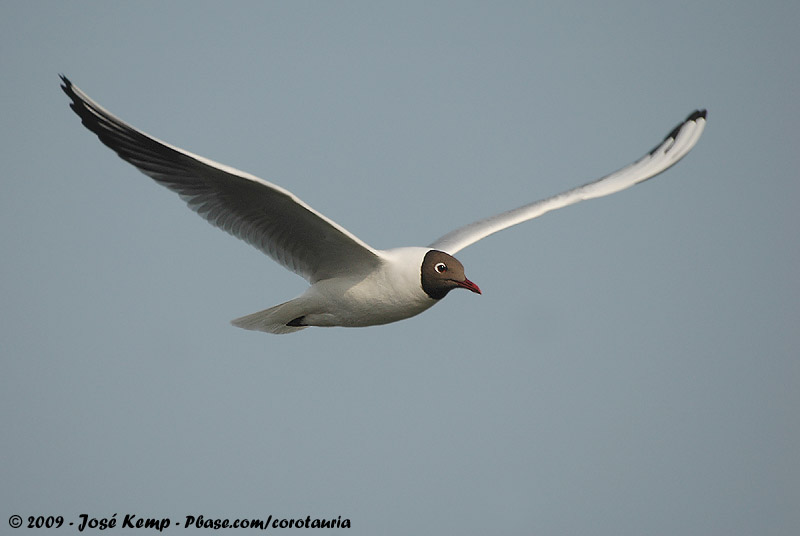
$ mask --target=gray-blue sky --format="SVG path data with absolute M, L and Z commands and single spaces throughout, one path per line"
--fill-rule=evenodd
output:
M 205 3 L 5 2 L 0 23 L 3 183 L 0 199 L 0 310 L 3 522 L 11 515 L 136 513 L 157 516 L 346 516 L 354 526 L 344 534 L 794 534 L 799 523 L 800 441 L 797 423 L 800 335 L 798 168 L 800 9 L 792 2 L 558 2 L 524 3 Z M 458 254 L 485 294 L 455 293 L 419 318 L 368 329 L 310 329 L 288 337 L 251 333 L 231 327 L 228 320 L 295 296 L 306 283 L 245 244 L 207 225 L 171 194 L 123 162 L 82 128 L 57 85 L 60 71 L 110 110 L 158 138 L 281 184 L 377 248 L 425 244 L 454 227 L 596 178 L 641 156 L 693 108 L 708 107 L 710 124 L 696 149 L 668 174 L 615 196 L 574 206 L 486 239 Z

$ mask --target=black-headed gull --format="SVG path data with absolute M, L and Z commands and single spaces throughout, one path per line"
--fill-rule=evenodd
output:
M 162 142 L 127 124 L 101 107 L 62 75 L 62 88 L 72 101 L 71 107 L 89 130 L 122 158 L 159 183 L 178 193 L 188 206 L 212 224 L 256 247 L 282 265 L 307 279 L 311 286 L 299 297 L 262 311 L 233 320 L 234 325 L 245 329 L 287 334 L 311 326 L 339 326 L 358 327 L 389 323 L 414 316 L 433 306 L 452 289 L 461 288 L 480 293 L 479 287 L 466 278 L 462 264 L 451 255 L 483 238 L 504 229 L 574 203 L 615 193 L 660 174 L 683 158 L 698 141 L 706 122 L 706 110 L 694 111 L 658 145 L 641 159 L 603 178 L 554 196 L 473 223 L 452 231 L 425 247 L 407 247 L 383 250 L 373 248 L 284 189 L 252 175 Z

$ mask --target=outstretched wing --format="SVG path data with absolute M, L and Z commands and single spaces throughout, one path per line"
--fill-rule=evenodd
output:
M 101 107 L 62 75 L 62 90 L 72 99 L 71 107 L 81 119 L 84 126 L 97 135 L 101 142 L 113 150 L 122 158 L 159 183 L 178 193 L 188 206 L 212 224 L 256 247 L 282 265 L 304 277 L 312 283 L 339 275 L 359 273 L 371 270 L 382 262 L 379 253 L 342 227 L 316 211 L 288 191 L 248 173 L 243 172 L 162 142 L 129 125 Z
M 666 136 L 664 140 L 646 155 L 637 161 L 615 172 L 600 179 L 549 198 L 531 203 L 521 207 L 486 218 L 452 231 L 433 242 L 430 247 L 452 254 L 492 234 L 549 212 L 585 200 L 606 196 L 625 189 L 651 178 L 667 170 L 685 156 L 699 140 L 706 123 L 706 110 L 699 110 L 690 114 L 687 119 Z

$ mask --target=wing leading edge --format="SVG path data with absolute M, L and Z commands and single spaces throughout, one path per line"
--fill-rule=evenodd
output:
M 119 156 L 162 185 L 179 194 L 189 207 L 213 225 L 252 245 L 285 267 L 304 277 L 312 283 L 339 275 L 366 272 L 383 262 L 379 253 L 342 227 L 310 207 L 290 192 L 255 176 L 167 144 L 129 125 L 100 106 L 62 75 L 62 88 L 72 101 L 70 106 L 81 119 L 84 126 L 97 135 L 101 142 L 116 152 Z
M 546 199 L 541 200 L 475 222 L 452 231 L 433 242 L 429 247 L 444 251 L 452 255 L 464 248 L 494 233 L 537 217 L 554 210 L 585 200 L 606 196 L 617 192 L 654 177 L 670 168 L 685 156 L 694 146 L 700 138 L 706 123 L 707 110 L 697 110 L 692 113 L 665 137 L 663 141 L 642 158 L 631 164 L 602 178 Z

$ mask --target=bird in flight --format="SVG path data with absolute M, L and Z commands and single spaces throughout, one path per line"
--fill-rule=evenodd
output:
M 62 75 L 62 89 L 71 100 L 71 108 L 80 117 L 82 124 L 122 158 L 162 185 L 177 193 L 189 207 L 213 225 L 248 243 L 307 280 L 311 286 L 298 297 L 267 309 L 233 320 L 231 324 L 245 329 L 276 333 L 290 333 L 312 326 L 360 327 L 390 323 L 414 316 L 435 305 L 453 289 L 461 288 L 480 294 L 480 288 L 466 277 L 463 265 L 453 256 L 462 249 L 496 232 L 580 201 L 601 197 L 623 190 L 660 174 L 682 159 L 699 140 L 706 123 L 706 110 L 694 111 L 653 149 L 637 161 L 605 177 L 548 198 L 477 221 L 449 232 L 425 247 L 403 247 L 385 250 L 375 249 L 283 188 L 250 174 L 165 143 L 133 127 L 104 109 Z

